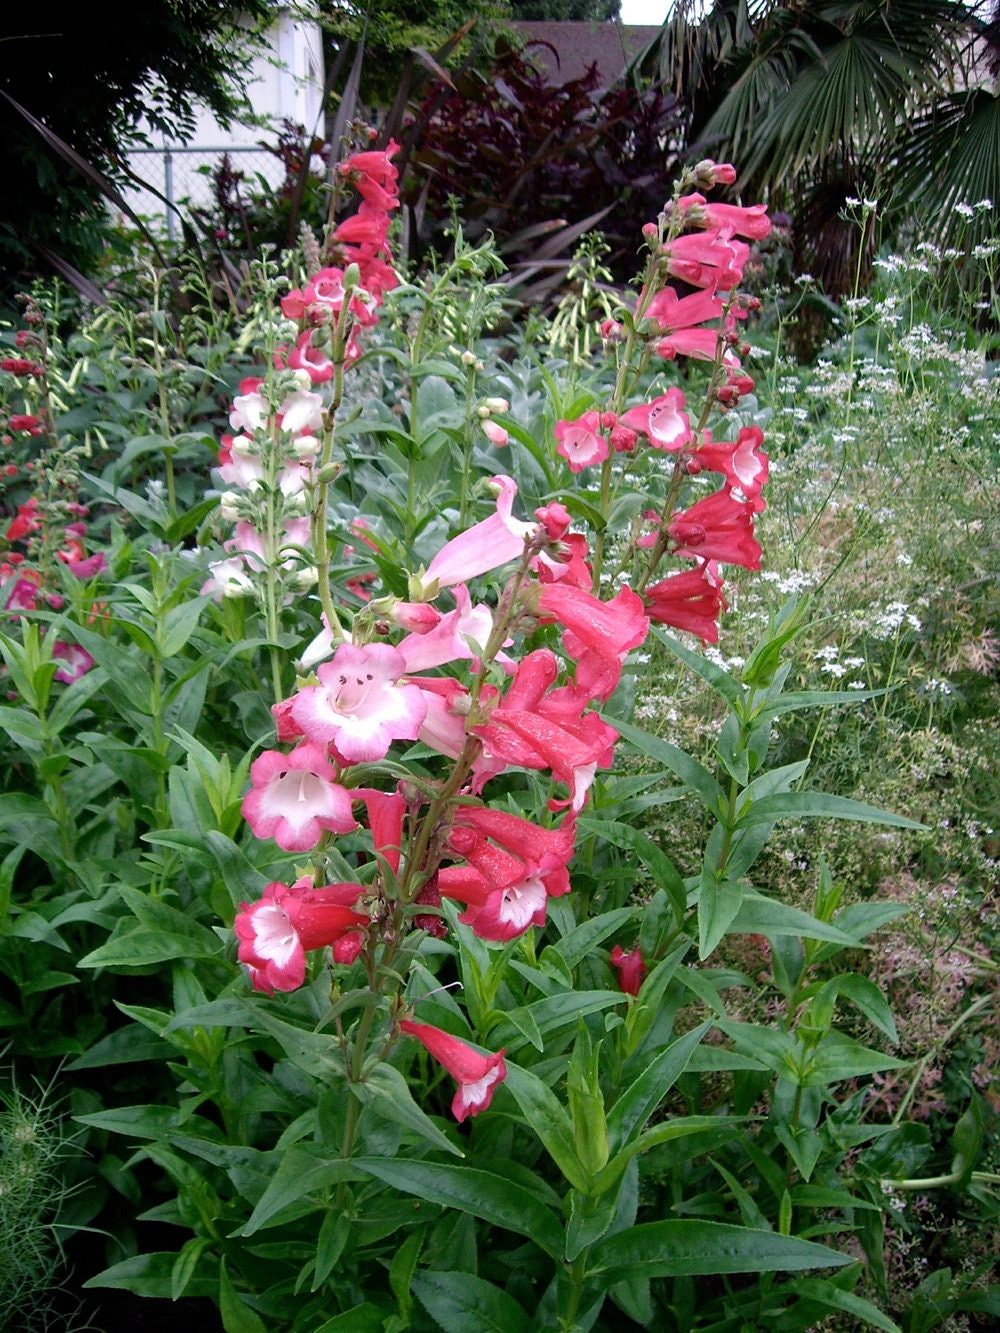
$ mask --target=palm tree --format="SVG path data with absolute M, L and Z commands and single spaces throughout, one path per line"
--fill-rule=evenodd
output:
M 687 105 L 690 154 L 732 159 L 742 172 L 736 188 L 786 210 L 795 217 L 799 261 L 835 295 L 845 291 L 857 268 L 858 229 L 841 217 L 848 197 L 875 197 L 892 208 L 919 208 L 940 239 L 947 239 L 957 200 L 1000 199 L 1000 98 L 996 95 L 1000 56 L 1000 0 L 990 0 L 991 12 L 952 0 L 717 0 L 702 17 L 695 0 L 679 0 L 655 44 L 644 53 L 645 69 L 673 84 Z

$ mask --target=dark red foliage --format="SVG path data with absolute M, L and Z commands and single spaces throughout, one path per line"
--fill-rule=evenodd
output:
M 457 198 L 459 215 L 470 240 L 490 229 L 504 248 L 508 264 L 537 258 L 539 238 L 554 221 L 573 224 L 607 209 L 598 224 L 612 248 L 611 265 L 628 278 L 634 273 L 636 238 L 643 223 L 655 219 L 669 195 L 675 167 L 679 109 L 675 98 L 655 89 L 640 90 L 628 85 L 600 88 L 596 66 L 572 82 L 555 86 L 520 53 L 502 47 L 489 74 L 467 71 L 452 92 L 439 83 L 422 103 L 413 126 L 415 145 L 404 190 L 416 213 L 420 245 L 436 247 L 451 217 L 449 196 Z M 567 238 L 566 253 L 573 248 L 573 238 Z

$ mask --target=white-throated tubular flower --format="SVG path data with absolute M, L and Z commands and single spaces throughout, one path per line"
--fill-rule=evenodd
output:
M 259 756 L 251 766 L 252 789 L 243 800 L 242 812 L 257 838 L 272 837 L 284 851 L 302 852 L 315 848 L 325 830 L 340 834 L 354 830 L 358 826 L 352 814 L 350 793 L 336 781 L 337 774 L 322 744 L 306 741 L 287 754 L 277 751 L 268 751 Z
M 506 1077 L 504 1050 L 485 1056 L 465 1042 L 438 1028 L 410 1020 L 402 1020 L 399 1025 L 402 1032 L 420 1041 L 428 1052 L 459 1084 L 451 1106 L 455 1118 L 461 1123 L 470 1115 L 474 1116 L 489 1106 L 495 1089 Z
M 272 994 L 277 990 L 290 991 L 302 986 L 305 977 L 307 952 L 330 946 L 347 933 L 368 923 L 369 917 L 352 909 L 364 889 L 361 884 L 338 884 L 314 888 L 308 875 L 289 887 L 280 883 L 269 884 L 260 899 L 253 904 L 241 903 L 233 926 L 239 943 L 238 959 L 247 966 L 254 989 Z
M 291 714 L 308 739 L 331 744 L 339 758 L 346 763 L 375 762 L 385 757 L 394 739 L 416 740 L 427 711 L 426 699 L 416 685 L 398 683 L 407 668 L 402 654 L 388 644 L 376 643 L 361 647 L 348 643 L 340 644 L 332 660 L 318 667 L 319 686 L 305 686 L 293 699 Z

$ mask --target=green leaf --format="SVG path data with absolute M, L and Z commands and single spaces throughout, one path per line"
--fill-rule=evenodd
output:
M 812 691 L 790 692 L 773 701 L 760 702 L 760 711 L 771 719 L 797 710 L 814 707 L 826 707 L 852 704 L 883 696 L 890 691 L 884 688 L 870 690 Z
M 219 941 L 211 935 L 211 946 L 195 944 L 190 934 L 181 935 L 167 934 L 154 928 L 128 924 L 123 928 L 116 927 L 115 933 L 106 943 L 79 960 L 78 966 L 87 968 L 108 967 L 113 968 L 145 966 L 174 959 L 196 958 L 217 958 L 222 950 Z
M 589 1272 L 610 1284 L 633 1274 L 648 1277 L 716 1276 L 727 1273 L 768 1273 L 844 1266 L 850 1259 L 818 1244 L 770 1232 L 696 1219 L 670 1219 L 640 1225 L 600 1241 L 591 1253 Z
M 677 974 L 681 963 L 690 946 L 690 942 L 683 938 L 671 952 L 658 962 L 642 983 L 638 994 L 629 1008 L 626 1016 L 627 1044 L 627 1053 L 630 1057 L 637 1051 L 653 1024 L 662 1004 L 665 993 Z
M 665 766 L 693 792 L 697 795 L 710 814 L 718 818 L 726 808 L 722 789 L 711 773 L 692 757 L 677 747 L 650 734 L 620 719 L 615 719 L 614 724 L 624 738 L 631 742 L 638 750 Z
M 177 1124 L 178 1111 L 172 1107 L 141 1104 L 135 1106 L 119 1108 L 73 1117 L 80 1123 L 112 1133 L 156 1141 L 166 1140 Z
M 560 1258 L 563 1243 L 561 1219 L 535 1195 L 519 1183 L 482 1169 L 447 1163 L 356 1158 L 354 1164 L 391 1187 L 435 1204 L 465 1212 L 490 1224 L 529 1238 L 554 1258 Z
M 703 868 L 698 901 L 699 947 L 699 958 L 704 961 L 713 952 L 736 918 L 743 901 L 744 887 L 741 883 L 725 879 L 720 883 L 712 866 L 706 863 Z
M 833 978 L 824 985 L 823 991 L 835 995 L 842 995 L 853 1003 L 867 1019 L 880 1029 L 893 1043 L 897 1043 L 899 1039 L 893 1016 L 883 993 L 867 978 L 855 973 L 849 973 Z
M 530 1127 L 542 1142 L 567 1181 L 584 1195 L 592 1191 L 592 1182 L 579 1161 L 576 1152 L 571 1121 L 562 1104 L 548 1086 L 535 1074 L 508 1061 L 505 1085 L 513 1095 Z
M 925 826 L 912 820 L 852 799 L 819 792 L 801 791 L 777 793 L 754 801 L 737 822 L 737 827 L 744 828 L 782 818 L 817 818 L 846 819 L 861 822 L 868 822 L 917 831 L 924 830 Z
M 617 847 L 632 851 L 649 871 L 657 888 L 663 888 L 668 895 L 678 920 L 683 919 L 687 906 L 687 899 L 682 877 L 671 860 L 646 833 L 630 825 L 612 820 L 581 817 L 577 823 L 578 832 L 595 836 Z
M 459 1157 L 465 1156 L 462 1150 L 439 1129 L 414 1100 L 408 1084 L 401 1073 L 392 1066 L 383 1063 L 375 1066 L 364 1081 L 351 1085 L 351 1091 L 364 1105 L 371 1105 L 376 1112 L 412 1131 L 429 1143 Z
M 638 1136 L 650 1116 L 687 1066 L 688 1061 L 711 1025 L 705 1023 L 680 1037 L 659 1053 L 614 1103 L 607 1115 L 608 1134 L 612 1152 L 616 1152 Z
M 170 610 L 164 618 L 157 635 L 159 652 L 163 659 L 175 658 L 188 642 L 197 625 L 204 607 L 211 598 L 206 595 L 193 597 Z
M 211 1247 L 212 1242 L 209 1238 L 194 1236 L 186 1242 L 177 1256 L 171 1274 L 171 1299 L 175 1301 L 184 1295 L 205 1251 Z
M 412 1281 L 425 1235 L 420 1230 L 414 1230 L 399 1247 L 393 1257 L 389 1271 L 389 1282 L 401 1316 L 404 1320 L 409 1321 L 412 1309 Z
M 173 1269 L 178 1255 L 171 1252 L 158 1252 L 134 1256 L 116 1264 L 83 1283 L 84 1289 L 109 1288 L 129 1291 L 146 1297 L 171 1299 Z M 195 1278 L 188 1285 L 187 1295 L 216 1298 L 219 1286 L 214 1279 Z
M 968 1186 L 982 1150 L 985 1126 L 981 1099 L 976 1090 L 972 1087 L 969 1105 L 956 1124 L 952 1139 L 953 1152 L 952 1173 L 958 1176 L 953 1187 L 957 1192 L 963 1190 Z
M 590 918 L 574 928 L 554 945 L 547 947 L 557 952 L 569 968 L 574 968 L 602 942 L 635 917 L 636 908 L 621 908 Z M 598 821 L 592 821 L 599 829 L 605 827 Z M 581 831 L 579 819 L 576 828 Z
M 811 938 L 832 942 L 842 947 L 861 947 L 861 936 L 850 933 L 836 925 L 824 923 L 809 913 L 765 897 L 749 890 L 744 896 L 740 909 L 730 924 L 729 934 L 758 934 L 766 936 L 787 936 Z M 841 913 L 836 920 L 844 918 Z
M 805 1087 L 824 1085 L 858 1077 L 883 1070 L 904 1068 L 907 1063 L 866 1047 L 837 1032 L 830 1032 L 812 1054 L 803 1081 Z
M 803 1298 L 816 1301 L 829 1308 L 840 1310 L 887 1333 L 902 1333 L 898 1325 L 868 1301 L 849 1292 L 840 1290 L 834 1283 L 824 1279 L 806 1277 L 795 1282 L 795 1292 Z
M 514 1050 L 521 1048 L 514 1033 L 520 1031 L 519 1025 L 530 1019 L 533 1026 L 530 1031 L 536 1032 L 542 1041 L 583 1016 L 625 1003 L 625 998 L 620 991 L 601 990 L 597 991 L 566 991 L 539 999 L 530 1005 L 511 1010 L 505 1015 L 503 1021 L 490 1031 L 490 1043 Z M 529 1037 L 539 1050 L 537 1039 Z
M 428 1313 L 446 1333 L 468 1333 L 474 1329 L 479 1333 L 534 1333 L 535 1325 L 518 1303 L 502 1289 L 472 1274 L 460 1272 L 423 1271 L 413 1277 L 413 1290 Z
M 339 1183 L 365 1178 L 354 1161 L 331 1157 L 328 1150 L 317 1144 L 298 1144 L 288 1148 L 281 1154 L 279 1164 L 251 1215 L 239 1234 L 249 1237 L 272 1223 L 273 1219 L 285 1209 L 302 1201 L 312 1194 L 321 1192 Z M 323 1206 L 317 1201 L 317 1208 Z
M 83 1054 L 66 1066 L 68 1072 L 91 1068 L 98 1068 L 129 1063 L 142 1063 L 163 1060 L 172 1054 L 172 1047 L 137 1024 L 130 1024 L 114 1031 L 97 1042 Z
M 700 653 L 693 651 L 682 644 L 672 635 L 655 625 L 650 628 L 653 635 L 657 638 L 681 661 L 693 671 L 731 706 L 735 707 L 743 702 L 744 691 L 739 682 L 715 663 Z
M 220 1261 L 219 1284 L 219 1298 L 220 1312 L 224 1333 L 268 1333 L 267 1326 L 257 1313 L 244 1303 L 229 1277 L 225 1260 L 223 1257 Z

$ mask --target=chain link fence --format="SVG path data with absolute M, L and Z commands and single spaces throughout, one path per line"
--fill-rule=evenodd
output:
M 189 206 L 211 208 L 215 203 L 212 175 L 227 153 L 232 172 L 242 172 L 251 189 L 257 189 L 258 178 L 273 190 L 285 179 L 285 169 L 281 160 L 265 147 L 257 145 L 224 145 L 141 148 L 130 150 L 130 163 L 136 175 L 151 188 L 147 189 L 136 186 L 124 192 L 126 200 L 136 213 L 156 229 L 164 231 L 170 240 L 179 235 L 180 225 L 177 209 Z

